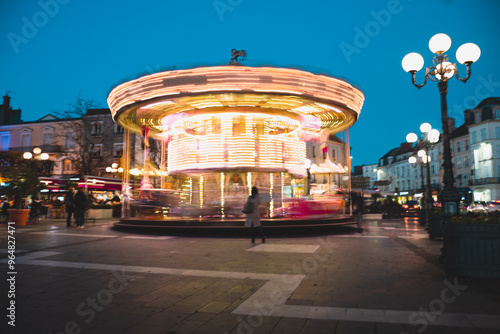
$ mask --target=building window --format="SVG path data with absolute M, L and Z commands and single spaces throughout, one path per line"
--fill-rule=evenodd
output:
M 477 132 L 473 131 L 471 133 L 471 143 L 473 144 L 477 142 L 476 133 Z
M 469 165 L 469 158 L 470 157 L 466 156 L 464 158 L 464 167 L 468 167 Z
M 75 140 L 76 136 L 75 132 L 66 132 L 65 139 L 65 148 L 68 149 L 74 149 L 75 147 Z
M 500 127 L 496 127 L 495 129 L 496 139 L 500 139 Z
M 0 150 L 9 150 L 10 146 L 10 131 L 0 132 Z
M 312 149 L 312 157 L 315 158 L 316 156 L 315 147 L 313 144 Z
M 468 140 L 465 140 L 464 145 L 465 143 L 464 147 L 465 145 L 465 150 L 468 150 L 469 149 L 469 145 Z
M 123 154 L 123 144 L 119 143 L 121 144 L 114 144 L 114 148 L 113 157 L 116 158 L 121 158 Z
M 31 150 L 29 149 L 31 146 L 31 133 L 24 133 L 22 134 L 21 135 L 21 147 L 26 148 L 28 148 L 24 150 Z
M 435 165 L 433 164 L 431 164 L 430 168 L 431 166 L 431 174 L 435 174 Z
M 102 155 L 102 144 L 96 144 L 96 146 L 95 144 L 91 150 L 90 155 L 92 157 L 101 157 Z
M 484 166 L 483 169 L 483 178 L 487 178 L 490 177 L 489 174 L 489 168 L 486 166 Z
M 457 160 L 457 168 L 461 168 L 462 166 L 462 158 L 458 157 Z
M 91 134 L 94 135 L 101 135 L 103 132 L 103 121 L 93 121 L 95 122 L 91 122 Z
M 479 111 L 475 113 L 476 123 L 481 121 L 481 116 L 480 111 Z
M 500 111 L 499 109 L 495 109 L 494 112 L 494 118 L 496 119 L 500 119 Z
M 460 152 L 461 150 L 461 142 L 457 142 L 457 152 Z
M 336 152 L 336 150 L 334 149 L 332 149 L 332 161 L 335 162 L 337 161 Z
M 53 133 L 44 133 L 43 136 L 43 146 L 49 146 L 53 144 Z
M 119 126 L 118 123 L 115 122 L 114 125 L 114 133 L 117 134 L 122 134 L 124 131 L 123 127 Z
M 486 139 L 486 128 L 485 130 L 484 128 L 480 130 L 481 141 L 485 141 Z
M 69 173 L 73 172 L 73 164 L 71 159 L 64 159 L 62 162 L 62 172 L 65 173 Z

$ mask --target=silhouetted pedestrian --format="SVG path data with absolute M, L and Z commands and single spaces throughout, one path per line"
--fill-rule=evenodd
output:
M 245 226 L 250 227 L 251 242 L 255 244 L 255 231 L 256 229 L 259 235 L 262 239 L 262 243 L 265 243 L 265 239 L 262 228 L 259 215 L 260 196 L 258 194 L 258 188 L 253 186 L 251 190 L 251 194 L 247 200 L 246 206 L 251 206 L 251 212 L 246 213 Z
M 65 199 L 65 205 L 66 219 L 67 227 L 71 227 L 71 218 L 74 213 L 75 209 L 74 204 L 74 188 L 70 187 Z
M 87 208 L 87 198 L 85 194 L 84 193 L 82 188 L 79 188 L 78 191 L 74 197 L 75 214 L 76 224 L 77 228 L 84 228 L 84 224 L 85 212 Z

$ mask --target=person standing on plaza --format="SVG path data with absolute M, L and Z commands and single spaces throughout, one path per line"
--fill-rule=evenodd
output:
M 120 218 L 121 214 L 121 210 L 122 206 L 120 201 L 121 201 L 119 196 L 115 193 L 113 198 L 110 200 L 112 207 L 112 217 L 119 218 Z
M 248 198 L 245 206 L 250 206 L 252 212 L 246 213 L 245 226 L 250 227 L 251 242 L 255 244 L 255 229 L 258 233 L 262 239 L 262 243 L 265 243 L 265 239 L 262 228 L 259 215 L 260 196 L 258 194 L 258 188 L 254 186 L 251 190 L 251 194 Z
M 79 188 L 77 193 L 75 194 L 74 199 L 75 219 L 77 228 L 84 228 L 84 224 L 85 212 L 87 208 L 87 198 L 85 194 L 84 193 L 82 188 Z
M 74 213 L 75 208 L 74 205 L 74 188 L 70 187 L 67 194 L 65 199 L 65 203 L 66 221 L 67 227 L 71 227 L 71 218 Z
M 1 220 L 2 223 L 5 223 L 9 221 L 9 217 L 8 210 L 11 206 L 6 196 L 3 196 L 2 199 L 1 207 L 0 208 L 2 217 Z

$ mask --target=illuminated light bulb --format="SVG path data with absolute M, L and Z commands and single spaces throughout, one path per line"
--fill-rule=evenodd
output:
M 428 134 L 428 138 L 431 143 L 437 143 L 439 141 L 440 133 L 437 129 L 432 129 Z
M 420 127 L 420 131 L 424 133 L 428 133 L 432 128 L 432 126 L 428 123 L 422 123 Z
M 406 137 L 407 142 L 409 143 L 413 143 L 417 141 L 418 140 L 418 136 L 414 133 L 409 133 Z
M 444 62 L 442 63 L 443 67 L 444 72 L 445 70 L 444 76 L 447 80 L 448 79 L 454 76 L 455 70 L 454 65 L 449 62 Z M 441 64 L 437 64 L 439 65 L 436 65 L 435 76 L 438 80 L 441 80 L 441 73 L 440 75 L 441 69 Z
M 471 63 L 476 62 L 479 58 L 481 54 L 480 48 L 475 44 L 473 43 L 467 43 L 462 45 L 457 49 L 456 53 L 456 57 L 458 61 L 462 64 Z
M 437 54 L 446 52 L 451 46 L 451 38 L 447 35 L 443 33 L 440 33 L 435 35 L 430 39 L 429 44 L 429 48 L 432 52 Z
M 419 54 L 414 52 L 408 54 L 403 58 L 402 62 L 402 66 L 405 72 L 416 72 L 420 70 L 423 66 L 424 64 L 424 60 L 422 56 Z

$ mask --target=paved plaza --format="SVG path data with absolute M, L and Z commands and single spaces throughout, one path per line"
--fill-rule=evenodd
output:
M 175 236 L 158 233 L 114 229 L 112 222 L 88 223 L 86 229 L 66 228 L 63 221 L 24 227 L 16 227 L 15 293 L 15 327 L 7 325 L 9 318 L 4 315 L 2 327 L 13 333 L 90 333 L 94 334 L 191 333 L 304 333 L 500 333 L 500 280 L 462 277 L 447 277 L 438 262 L 442 241 L 429 239 L 415 218 L 381 220 L 379 215 L 366 215 L 360 229 L 355 226 L 339 226 L 323 235 L 310 235 L 301 230 L 267 238 L 266 243 L 251 244 L 248 238 L 236 235 L 225 237 Z M 7 227 L 4 223 L 2 229 L 0 258 L 5 276 L 9 271 L 7 264 Z M 3 296 L 13 287 L 2 279 Z M 1 308 L 8 314 L 6 301 Z

